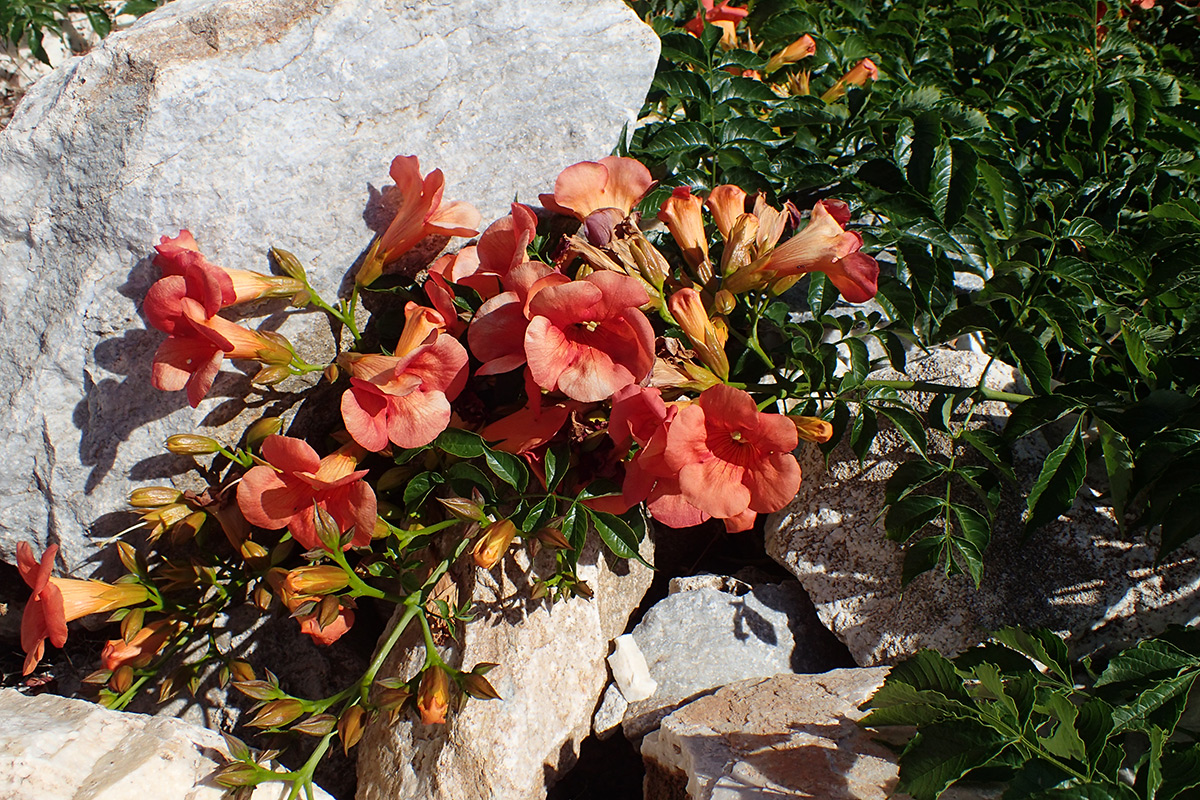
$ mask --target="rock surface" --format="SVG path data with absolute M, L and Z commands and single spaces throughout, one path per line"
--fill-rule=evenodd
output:
M 372 724 L 359 747 L 359 800 L 541 800 L 550 786 L 575 764 L 580 744 L 590 731 L 591 716 L 606 681 L 609 642 L 621 633 L 651 583 L 651 570 L 631 560 L 611 570 L 593 538 L 581 556 L 578 574 L 596 594 L 592 600 L 576 598 L 552 604 L 531 600 L 528 560 L 521 554 L 488 572 L 476 572 L 476 619 L 465 625 L 458 644 L 449 641 L 451 663 L 466 669 L 480 662 L 500 663 L 487 677 L 503 699 L 496 701 L 470 701 L 444 725 L 424 725 L 408 713 L 392 725 Z M 391 659 L 379 676 L 396 675 L 409 679 L 423 663 L 423 646 Z M 651 561 L 650 538 L 643 543 L 642 555 Z
M 860 666 L 893 663 L 921 648 L 934 648 L 950 656 L 984 640 L 989 632 L 1011 624 L 1046 627 L 1070 635 L 1073 652 L 1084 654 L 1163 630 L 1169 623 L 1194 624 L 1200 616 L 1200 546 L 1194 542 L 1173 553 L 1162 566 L 1154 567 L 1156 544 L 1139 537 L 1123 542 L 1110 508 L 1097 499 L 1100 493 L 1087 480 L 1069 512 L 1022 542 L 1021 503 L 1013 491 L 1004 494 L 998 513 L 998 525 L 986 554 L 982 587 L 977 591 L 968 575 L 946 577 L 937 570 L 920 575 L 901 593 L 902 548 L 884 538 L 883 519 L 875 520 L 883 504 L 886 481 L 911 452 L 896 430 L 881 425 L 881 432 L 861 465 L 844 443 L 832 452 L 827 470 L 815 448 L 803 448 L 800 457 L 804 478 L 795 501 L 766 521 L 767 553 L 797 576 L 815 605 L 822 622 L 844 642 Z M 988 359 L 975 352 L 937 351 L 930 359 L 910 363 L 910 379 L 959 385 L 975 385 Z M 1014 452 L 1014 468 L 1028 492 L 1049 449 L 1037 434 Z M 985 403 L 972 422 L 1000 427 L 1008 416 L 1002 403 Z M 987 386 L 1003 390 L 1016 379 L 1012 368 L 997 362 L 989 370 Z M 872 377 L 899 378 L 886 370 Z
M 695 698 L 735 681 L 787 672 L 813 672 L 828 669 L 828 655 L 820 644 L 820 631 L 804 593 L 795 582 L 751 585 L 723 576 L 704 576 L 702 580 L 691 579 L 674 585 L 684 590 L 671 593 L 649 610 L 631 634 L 644 655 L 658 689 L 647 699 L 629 703 L 621 718 L 623 733 L 632 740 L 655 728 L 664 716 Z M 615 685 L 607 691 L 593 727 L 607 734 L 621 702 L 611 694 L 620 692 Z
M 900 775 L 894 752 L 875 739 L 888 737 L 856 724 L 867 714 L 857 707 L 870 698 L 886 678 L 887 668 L 837 669 L 816 675 L 783 675 L 737 682 L 682 708 L 664 719 L 661 728 L 644 737 L 641 750 L 646 768 L 644 800 L 743 800 L 762 797 L 819 800 L 908 800 L 908 795 L 893 793 Z M 991 787 L 966 789 L 953 787 L 941 796 L 946 800 L 998 800 L 1001 792 Z
M 239 413 L 247 379 L 227 366 L 207 400 L 192 411 L 181 394 L 148 391 L 151 356 L 163 337 L 138 319 L 141 297 L 158 274 L 148 261 L 158 237 L 189 227 L 212 262 L 267 272 L 266 249 L 279 244 L 305 262 L 316 288 L 329 299 L 372 237 L 364 218 L 397 154 L 417 154 L 424 170 L 444 169 L 447 200 L 469 200 L 490 220 L 505 213 L 514 195 L 531 202 L 571 163 L 608 154 L 640 107 L 657 63 L 658 39 L 621 0 L 460 1 L 406 0 L 385 4 L 364 0 L 175 0 L 35 84 L 0 137 L 0 315 L 6 332 L 0 347 L 0 443 L 9 455 L 0 468 L 0 559 L 13 561 L 17 540 L 60 544 L 63 568 L 82 572 L 93 550 L 87 535 L 108 535 L 130 524 L 120 510 L 131 485 L 159 483 L 186 470 L 187 460 L 165 455 L 160 444 L 171 433 L 224 423 Z M 276 315 L 269 318 L 305 352 L 330 352 L 329 324 L 318 315 Z M 262 411 L 280 412 L 296 401 L 286 382 Z
M 29 697 L 11 689 L 0 689 L 0 796 L 6 800 L 126 800 L 130 798 L 152 798 L 164 800 L 221 800 L 226 790 L 207 781 L 228 754 L 223 738 L 215 732 L 170 719 L 111 711 L 89 702 L 48 695 Z M 283 800 L 290 786 L 269 782 L 254 789 L 253 800 Z M 331 797 L 318 787 L 315 796 L 327 800 Z
M 887 668 L 843 669 L 815 675 L 781 675 L 738 682 L 685 706 L 664 719 L 661 728 L 644 737 L 641 749 L 646 766 L 645 793 L 647 800 L 690 798 L 697 800 L 732 800 L 749 797 L 789 797 L 828 800 L 885 800 L 895 787 L 899 773 L 893 754 L 855 723 L 865 715 L 856 707 L 866 701 L 883 682 Z

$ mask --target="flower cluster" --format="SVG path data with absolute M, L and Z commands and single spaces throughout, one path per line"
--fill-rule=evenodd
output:
M 549 554 L 553 574 L 537 574 L 533 597 L 592 596 L 575 570 L 585 539 L 594 532 L 618 557 L 637 558 L 646 515 L 675 528 L 719 519 L 728 531 L 744 531 L 794 498 L 802 475 L 793 451 L 800 441 L 827 441 L 833 429 L 825 419 L 786 413 L 797 400 L 795 376 L 775 367 L 758 342 L 758 325 L 771 299 L 809 273 L 823 273 L 849 302 L 874 296 L 879 268 L 847 225 L 851 209 L 836 200 L 821 200 L 805 215 L 789 201 L 778 207 L 733 185 L 674 189 L 647 221 L 635 210 L 656 184 L 646 167 L 631 158 L 610 157 L 565 168 L 538 208 L 516 203 L 469 245 L 412 268 L 426 237 L 474 236 L 481 216 L 466 203 L 444 203 L 441 171 L 421 176 L 415 156 L 392 163 L 394 218 L 370 245 L 347 297 L 333 305 L 319 297 L 294 255 L 271 251 L 284 277 L 225 269 L 208 262 L 187 230 L 155 247 L 163 277 L 147 292 L 146 319 L 167 336 L 154 358 L 154 386 L 185 391 L 193 407 L 207 395 L 225 358 L 259 361 L 262 384 L 320 370 L 341 417 L 328 445 L 283 433 L 280 419 L 263 418 L 232 447 L 193 433 L 170 437 L 168 450 L 212 459 L 203 493 L 147 486 L 130 497 L 147 536 L 143 550 L 119 544 L 128 575 L 114 584 L 51 577 L 53 546 L 37 561 L 27 545 L 20 552 L 20 572 L 32 590 L 22 630 L 27 673 L 35 668 L 47 641 L 62 647 L 68 621 L 89 613 L 110 612 L 123 630 L 101 653 L 101 668 L 91 678 L 109 705 L 122 706 L 202 628 L 211 641 L 217 603 L 244 596 L 264 610 L 278 604 L 317 643 L 330 646 L 353 627 L 359 600 L 394 602 L 404 613 L 363 680 L 330 698 L 305 700 L 288 695 L 272 677 L 260 681 L 246 663 L 211 648 L 204 657 L 259 704 L 250 725 L 340 738 L 347 749 L 356 742 L 368 717 L 413 708 L 425 723 L 443 723 L 459 694 L 494 699 L 486 663 L 462 670 L 441 659 L 434 634 L 467 617 L 469 603 L 457 609 L 437 594 L 457 559 L 470 557 L 478 569 L 493 569 L 517 546 Z M 219 315 L 233 304 L 274 297 L 322 310 L 349 330 L 349 348 L 309 365 L 279 333 L 251 330 Z M 425 634 L 426 661 L 417 675 L 375 679 L 389 648 L 414 620 Z M 383 315 L 394 333 L 371 345 L 357 326 L 357 299 L 366 292 L 402 299 Z M 222 774 L 232 786 L 267 779 L 254 762 L 242 760 Z M 165 684 L 195 688 L 196 667 L 179 666 Z M 711 10 L 716 23 L 741 18 L 724 4 Z

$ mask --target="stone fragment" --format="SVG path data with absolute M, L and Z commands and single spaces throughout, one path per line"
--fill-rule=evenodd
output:
M 748 798 L 807 798 L 811 800 L 882 800 L 908 797 L 893 793 L 900 776 L 894 753 L 875 739 L 877 734 L 856 724 L 866 713 L 857 709 L 883 684 L 887 668 L 835 669 L 822 674 L 801 675 L 785 674 L 734 683 L 679 709 L 664 719 L 660 728 L 644 737 L 641 748 L 646 769 L 645 800 L 744 800 Z M 959 790 L 956 786 L 942 796 L 947 800 L 998 798 L 1000 792 Z
M 861 464 L 844 443 L 832 452 L 827 470 L 815 447 L 799 451 L 804 480 L 795 501 L 766 521 L 766 549 L 773 558 L 796 575 L 817 608 L 821 621 L 844 642 L 859 665 L 894 663 L 922 648 L 933 648 L 951 656 L 985 639 L 988 633 L 1008 625 L 1043 626 L 1071 636 L 1072 650 L 1081 655 L 1159 632 L 1170 623 L 1195 624 L 1200 617 L 1200 545 L 1194 541 L 1155 566 L 1156 542 L 1121 538 L 1111 508 L 1100 499 L 1104 485 L 1089 475 L 1069 512 L 1022 541 L 1021 501 L 1011 489 L 1002 496 L 992 543 L 985 554 L 982 586 L 977 590 L 967 574 L 948 577 L 936 570 L 920 575 L 901 593 L 902 547 L 885 539 L 883 519 L 876 519 L 883 505 L 886 480 L 913 454 L 896 430 L 881 423 L 881 432 Z M 977 352 L 938 350 L 925 360 L 910 362 L 908 379 L 960 386 L 976 385 L 989 358 Z M 1027 493 L 1050 449 L 1037 433 L 1014 448 L 1014 468 Z M 1010 413 L 1004 403 L 988 402 L 975 413 L 971 424 L 999 430 Z M 1010 366 L 993 361 L 985 386 L 1010 390 L 1017 377 Z M 945 439 L 931 430 L 930 441 L 943 455 L 949 447 Z M 931 395 L 907 393 L 917 407 L 926 408 Z M 871 377 L 897 380 L 906 377 L 884 370 Z M 967 463 L 982 464 L 982 459 L 967 451 Z
M 214 264 L 266 272 L 268 246 L 276 245 L 297 254 L 319 292 L 331 299 L 370 240 L 393 156 L 416 153 L 423 171 L 444 170 L 447 200 L 468 200 L 489 220 L 505 214 L 513 197 L 535 204 L 565 166 L 611 153 L 625 122 L 635 119 L 655 70 L 658 39 L 621 0 L 511 0 L 377 3 L 371 0 L 174 0 L 36 83 L 0 135 L 0 384 L 0 445 L 8 455 L 0 467 L 0 559 L 12 561 L 19 540 L 59 544 L 63 569 L 87 573 L 94 548 L 88 536 L 107 536 L 130 524 L 121 510 L 130 487 L 171 480 L 187 470 L 191 459 L 166 455 L 161 442 L 173 432 L 213 432 L 243 411 L 248 378 L 227 364 L 208 399 L 193 411 L 182 394 L 149 391 L 151 356 L 165 337 L 140 320 L 141 299 L 158 274 L 149 261 L 158 238 L 188 227 Z M 285 314 L 278 303 L 259 310 L 311 360 L 333 355 L 329 326 L 321 314 Z M 298 401 L 293 380 L 271 397 L 270 410 L 280 414 Z
M 210 782 L 211 776 L 228 758 L 228 750 L 220 734 L 173 719 L 110 711 L 90 702 L 43 694 L 31 697 L 11 689 L 0 689 L 0 796 L 6 800 L 124 800 L 131 798 L 153 798 L 157 800 L 221 800 L 226 790 Z M 255 787 L 253 800 L 281 800 L 287 796 L 291 785 L 271 782 Z M 317 786 L 314 797 L 331 800 L 330 796 Z
M 649 610 L 631 634 L 647 660 L 651 676 L 659 686 L 653 695 L 644 700 L 630 703 L 622 723 L 624 734 L 634 740 L 656 727 L 663 717 L 695 698 L 734 681 L 786 672 L 820 671 L 826 669 L 829 655 L 820 644 L 822 632 L 798 584 L 790 582 L 778 584 L 759 584 L 740 595 L 706 587 L 669 595 Z M 729 586 L 746 585 L 730 581 Z
M 613 640 L 614 650 L 607 659 L 614 681 L 622 695 L 628 701 L 634 702 L 646 699 L 652 695 L 657 687 L 656 682 L 650 677 L 645 658 L 638 647 L 636 641 L 631 634 L 624 634 Z
M 611 566 L 593 538 L 582 553 L 578 573 L 594 592 L 593 599 L 576 598 L 549 603 L 530 599 L 529 563 L 523 552 L 489 571 L 476 571 L 475 619 L 465 625 L 457 644 L 449 641 L 451 663 L 466 669 L 484 661 L 500 664 L 486 676 L 503 699 L 487 702 L 471 700 L 444 725 L 425 725 L 408 712 L 393 724 L 371 724 L 359 748 L 359 800 L 538 800 L 576 762 L 580 744 L 590 731 L 591 718 L 607 678 L 606 658 L 611 640 L 621 633 L 651 582 L 651 570 L 633 560 Z M 390 659 L 379 676 L 411 677 L 423 665 L 424 647 L 415 647 Z M 649 561 L 653 550 L 647 537 L 641 553 Z M 545 569 L 540 556 L 534 567 Z

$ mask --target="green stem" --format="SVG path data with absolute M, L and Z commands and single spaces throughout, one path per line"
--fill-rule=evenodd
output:
M 388 634 L 379 647 L 371 663 L 359 683 L 359 695 L 361 699 L 367 699 L 371 685 L 387 657 L 409 625 L 414 616 L 418 615 L 420 608 L 419 602 L 409 602 L 413 598 L 419 598 L 419 593 L 414 593 L 405 603 L 407 607 L 403 615 Z
M 371 586 L 360 579 L 348 563 L 343 552 L 339 549 L 329 551 L 330 556 L 343 570 L 347 576 L 349 586 L 356 591 L 358 595 L 390 600 L 394 602 L 402 602 L 401 598 L 394 598 L 381 590 Z
M 904 390 L 943 393 L 952 393 L 962 391 L 964 387 L 959 387 L 923 381 L 900 380 L 868 379 L 855 388 L 864 388 L 883 387 Z M 1032 398 L 1032 395 L 1001 391 L 979 386 L 976 391 L 986 400 L 1014 403 L 1020 403 Z

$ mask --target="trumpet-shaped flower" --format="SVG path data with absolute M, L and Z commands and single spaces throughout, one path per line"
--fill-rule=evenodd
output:
M 245 518 L 254 525 L 271 530 L 287 528 L 298 543 L 307 549 L 325 547 L 316 528 L 316 513 L 319 508 L 330 515 L 342 533 L 355 529 L 351 545 L 360 546 L 370 542 L 377 515 L 376 497 L 370 486 L 362 480 L 368 470 L 355 470 L 362 452 L 353 444 L 348 444 L 323 459 L 303 440 L 273 434 L 264 440 L 261 453 L 265 463 L 249 469 L 238 486 L 237 502 Z
M 682 498 L 711 516 L 723 519 L 741 518 L 748 511 L 763 513 L 779 510 L 794 498 L 800 482 L 800 468 L 791 452 L 798 445 L 796 426 L 787 417 L 759 412 L 752 397 L 746 392 L 720 384 L 707 390 L 694 402 L 681 408 L 669 428 L 664 456 L 667 465 L 677 471 Z
M 486 299 L 498 294 L 502 285 L 506 287 L 504 279 L 517 267 L 528 261 L 527 248 L 536 235 L 537 218 L 532 209 L 519 203 L 513 203 L 509 214 L 495 221 L 481 235 L 478 244 L 464 248 L 454 255 L 444 257 L 430 267 L 430 271 L 440 273 L 447 281 L 472 288 Z
M 817 48 L 815 41 L 810 34 L 805 34 L 798 39 L 770 58 L 766 66 L 766 72 L 773 72 L 786 64 L 796 63 L 815 54 Z
M 743 189 L 734 185 L 725 184 L 715 187 L 705 200 L 705 205 L 712 215 L 723 238 L 728 241 L 732 230 L 739 217 L 746 213 L 745 206 L 747 195 Z
M 58 545 L 49 545 L 39 563 L 28 543 L 18 543 L 17 555 L 19 572 L 26 583 L 33 591 L 22 618 L 21 633 L 22 648 L 26 654 L 24 675 L 32 672 L 44 654 L 45 639 L 49 639 L 54 646 L 63 647 L 67 637 L 66 623 L 90 614 L 105 612 L 138 604 L 148 599 L 148 591 L 140 584 L 110 584 L 97 581 L 56 578 L 51 575 Z
M 378 452 L 390 442 L 404 448 L 419 447 L 432 441 L 449 425 L 451 413 L 450 403 L 461 391 L 467 379 L 467 352 L 456 338 L 443 333 L 442 317 L 433 311 L 410 303 L 406 309 L 407 320 L 394 356 L 367 354 L 342 354 L 341 363 L 351 373 L 351 387 L 342 396 L 341 409 L 346 428 L 357 443 L 368 450 Z
M 862 303 L 876 294 L 879 269 L 876 260 L 860 252 L 862 241 L 858 234 L 844 231 L 823 201 L 814 206 L 809 224 L 798 234 L 783 244 L 772 249 L 753 263 L 729 276 L 723 287 L 736 293 L 781 279 L 816 271 L 823 272 L 849 302 Z
M 135 668 L 145 667 L 163 647 L 179 630 L 179 623 L 170 619 L 161 619 L 145 625 L 127 641 L 123 639 L 109 640 L 102 649 L 101 660 L 104 668 L 113 671 L 125 665 Z
M 384 267 L 402 256 L 430 235 L 470 237 L 476 235 L 481 216 L 473 206 L 463 201 L 443 203 L 445 179 L 441 170 L 435 169 L 421 179 L 418 156 L 397 156 L 392 163 L 389 174 L 396 185 L 387 197 L 397 199 L 396 215 L 372 248 L 355 278 L 359 285 L 368 285 L 380 276 Z
M 581 162 L 566 168 L 556 179 L 554 193 L 538 195 L 542 205 L 549 210 L 584 221 L 594 212 L 602 209 L 615 208 L 623 212 L 626 217 L 654 183 L 647 168 L 634 158 L 608 156 L 596 162 Z
M 712 269 L 709 259 L 707 236 L 704 229 L 702 214 L 703 202 L 700 197 L 692 195 L 690 188 L 680 187 L 673 190 L 672 195 L 665 200 L 657 216 L 659 220 L 665 223 L 688 263 L 703 283 L 712 278 Z
M 331 645 L 349 631 L 356 619 L 353 609 L 339 605 L 336 615 L 324 628 L 320 623 L 320 610 L 296 616 L 302 634 L 308 635 L 317 645 Z M 314 598 L 295 592 L 288 586 L 287 573 L 281 569 L 271 569 L 267 575 L 267 581 L 288 610 L 294 615 L 303 606 Z
M 654 333 L 648 321 L 638 307 L 647 303 L 649 298 L 641 282 L 629 276 L 606 271 L 590 273 L 586 278 L 542 289 L 529 302 L 530 321 L 525 333 L 525 352 L 530 371 L 537 384 L 548 391 L 559 391 L 576 401 L 593 402 L 609 398 L 616 390 L 644 379 L 654 366 Z
M 164 277 L 182 277 L 187 283 L 196 285 L 199 290 L 195 295 L 203 298 L 205 311 L 210 317 L 223 307 L 270 297 L 286 297 L 294 295 L 304 288 L 303 283 L 295 278 L 266 275 L 245 270 L 227 269 L 211 263 L 200 253 L 199 247 L 189 230 L 183 228 L 177 237 L 161 237 L 160 244 L 155 246 L 156 253 L 154 264 L 160 268 Z
M 701 297 L 694 289 L 686 288 L 675 292 L 668 300 L 668 308 L 696 351 L 702 363 L 723 380 L 727 380 L 729 376 L 729 364 L 724 347 L 729 332 L 720 330 L 715 326 L 705 310 Z
M 468 329 L 468 341 L 472 353 L 483 362 L 476 375 L 500 374 L 518 368 L 526 362 L 524 339 L 529 320 L 529 302 L 539 291 L 550 286 L 569 283 L 570 279 L 550 266 L 537 262 L 526 262 L 512 269 L 502 280 L 506 290 L 484 302 L 476 313 Z
M 702 9 L 695 18 L 684 25 L 684 29 L 698 37 L 702 35 L 705 22 L 719 25 L 723 30 L 723 42 L 734 37 L 736 25 L 749 14 L 748 9 L 741 7 L 730 6 L 727 2 L 723 2 L 718 5 L 712 0 L 701 0 Z
M 845 95 L 849 86 L 863 87 L 867 82 L 877 80 L 879 75 L 878 69 L 872 60 L 864 57 L 858 64 L 837 80 L 833 86 L 822 95 L 821 99 L 827 103 L 835 101 Z

